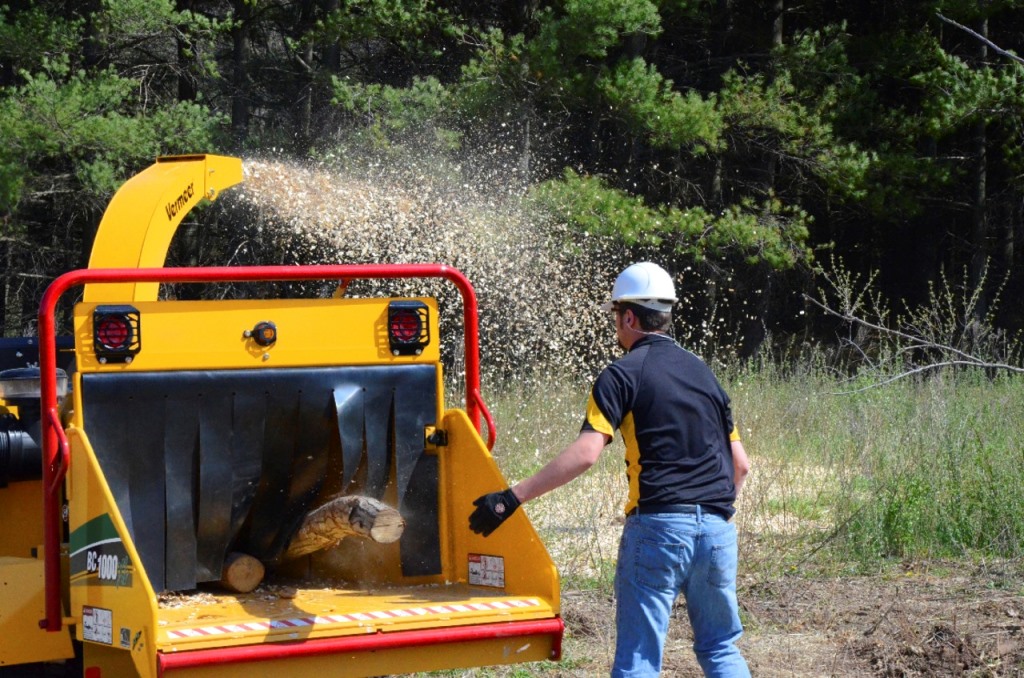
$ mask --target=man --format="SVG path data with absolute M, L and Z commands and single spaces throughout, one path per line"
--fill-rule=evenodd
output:
M 694 635 L 694 651 L 706 676 L 749 676 L 749 670 L 735 643 L 742 633 L 736 597 L 737 546 L 735 525 L 731 522 L 736 498 L 749 470 L 749 461 L 731 418 L 730 400 L 709 368 L 665 333 L 670 327 L 672 305 L 677 299 L 671 276 L 658 265 L 646 261 L 628 267 L 616 278 L 611 299 L 602 308 L 613 311 L 617 338 L 627 354 L 601 372 L 592 390 L 579 437 L 537 473 L 506 490 L 478 497 L 470 522 L 471 529 L 487 537 L 522 504 L 570 481 L 591 467 L 618 428 L 625 442 L 629 493 L 615 579 L 617 641 L 612 677 L 659 675 L 672 605 L 678 594 L 684 594 Z

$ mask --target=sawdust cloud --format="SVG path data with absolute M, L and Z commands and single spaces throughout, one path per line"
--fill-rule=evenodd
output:
M 573 237 L 569 230 L 532 206 L 514 172 L 434 161 L 396 163 L 382 160 L 347 163 L 328 158 L 317 162 L 299 162 L 273 158 L 249 158 L 244 161 L 245 181 L 229 195 L 229 210 L 244 213 L 242 248 L 254 262 L 292 264 L 356 263 L 442 263 L 456 267 L 470 279 L 478 296 L 483 376 L 501 382 L 554 372 L 589 378 L 616 352 L 609 318 L 599 310 L 626 255 L 619 246 L 602 239 Z M 437 297 L 442 309 L 442 346 L 450 371 L 461 372 L 461 303 L 454 287 L 444 281 L 354 281 L 345 293 L 350 297 L 386 294 Z

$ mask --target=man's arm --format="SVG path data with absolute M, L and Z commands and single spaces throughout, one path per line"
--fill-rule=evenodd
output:
M 529 501 L 569 482 L 593 466 L 609 439 L 605 434 L 590 429 L 580 433 L 577 439 L 564 448 L 559 454 L 534 475 L 527 478 L 512 487 L 512 491 L 521 502 Z
M 738 497 L 747 476 L 750 470 L 750 462 L 743 445 L 740 440 L 732 440 L 731 445 L 734 469 L 734 483 L 737 497 Z

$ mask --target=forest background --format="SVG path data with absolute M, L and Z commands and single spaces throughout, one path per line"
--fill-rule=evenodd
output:
M 42 0 L 0 6 L 0 260 L 4 261 L 0 323 L 6 336 L 30 332 L 41 288 L 59 272 L 86 265 L 95 226 L 116 186 L 163 154 L 213 152 L 310 160 L 412 154 L 455 168 L 482 149 L 569 235 L 609 238 L 627 252 L 667 261 L 684 279 L 697 314 L 714 309 L 740 358 L 756 355 L 767 338 L 834 341 L 835 326 L 807 310 L 824 266 L 869 283 L 879 305 L 905 311 L 934 303 L 940 280 L 971 300 L 944 343 L 969 342 L 981 325 L 1010 337 L 1024 326 L 1024 305 L 1008 302 L 1024 295 L 1024 264 L 1020 252 L 1024 203 L 1021 147 L 1024 67 L 1013 52 L 1024 40 L 1024 11 L 1016 0 L 829 1 L 609 0 L 454 2 L 427 0 L 95 0 L 64 2 Z M 226 242 L 182 255 L 193 264 L 236 251 Z M 198 213 L 189 224 L 214 221 L 218 216 Z

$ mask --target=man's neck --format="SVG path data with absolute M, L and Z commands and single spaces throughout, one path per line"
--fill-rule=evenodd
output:
M 636 344 L 646 338 L 651 337 L 668 336 L 665 332 L 659 331 L 650 332 L 639 330 L 631 330 L 627 339 L 629 343 L 623 345 L 627 352 L 631 350 Z

